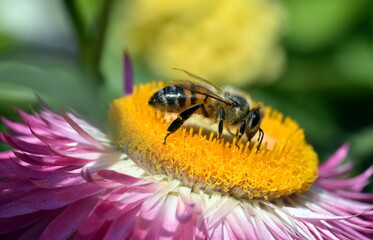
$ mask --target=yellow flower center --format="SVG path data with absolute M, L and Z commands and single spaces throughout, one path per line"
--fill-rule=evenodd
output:
M 160 112 L 148 105 L 148 101 L 153 93 L 164 87 L 164 83 L 150 83 L 134 89 L 133 95 L 115 100 L 112 104 L 108 114 L 114 127 L 114 139 L 121 147 L 126 148 L 135 161 L 151 174 L 165 174 L 172 178 L 176 178 L 182 181 L 185 185 L 195 189 L 202 189 L 207 192 L 217 191 L 241 198 L 261 198 L 278 197 L 295 193 L 300 193 L 308 189 L 317 178 L 317 170 L 318 158 L 312 147 L 306 143 L 303 130 L 290 118 L 283 119 L 283 115 L 267 107 L 266 114 L 261 126 L 265 133 L 264 143 L 257 153 L 257 147 L 258 143 L 242 142 L 237 143 L 235 138 L 216 139 L 216 131 L 206 132 L 205 128 L 183 127 L 168 137 L 166 145 L 162 144 L 172 117 Z

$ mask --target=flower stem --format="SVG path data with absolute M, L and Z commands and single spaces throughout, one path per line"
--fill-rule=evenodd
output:
M 97 18 L 91 26 L 84 26 L 84 22 L 78 8 L 75 0 L 63 0 L 67 12 L 71 20 L 72 25 L 76 35 L 79 47 L 80 61 L 84 70 L 90 79 L 92 79 L 95 83 L 99 85 L 104 83 L 104 78 L 101 73 L 100 68 L 101 61 L 104 42 L 112 4 L 113 0 L 105 0 L 98 14 L 97 13 Z

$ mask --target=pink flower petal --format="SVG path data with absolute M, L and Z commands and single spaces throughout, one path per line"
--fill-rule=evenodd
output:
M 346 157 L 349 149 L 349 145 L 345 143 L 324 163 L 319 166 L 319 172 L 323 174 L 324 172 L 327 173 L 334 170 Z
M 96 193 L 102 189 L 93 184 L 89 183 L 83 183 L 76 187 L 76 186 L 60 189 L 52 191 L 46 189 L 35 191 L 24 196 L 10 203 L 3 205 L 0 209 L 0 217 L 9 217 L 21 215 L 31 213 L 40 210 L 56 209 L 67 205 L 78 200 L 85 198 Z
M 119 239 L 127 239 L 133 232 L 137 219 L 137 215 L 139 212 L 139 208 L 135 208 L 130 211 L 125 213 L 121 216 L 115 219 L 111 225 L 108 231 L 105 236 L 104 240 Z
M 132 185 L 140 181 L 141 179 L 133 177 L 126 175 L 110 170 L 101 170 L 97 171 L 97 173 L 99 176 L 105 179 L 114 181 L 120 183 L 124 185 Z
M 106 147 L 100 142 L 93 137 L 82 128 L 67 115 L 68 114 L 62 113 L 62 116 L 66 121 L 78 134 L 79 135 L 92 145 L 101 150 L 106 150 Z
M 70 173 L 72 174 L 67 174 L 63 176 L 48 179 L 32 180 L 31 181 L 34 185 L 40 188 L 47 188 L 51 189 L 68 187 L 77 185 L 83 183 L 83 181 L 80 175 L 81 174 L 74 173 Z
M 98 200 L 97 198 L 89 197 L 71 204 L 63 210 L 61 214 L 60 214 L 48 225 L 39 240 L 62 239 L 66 239 L 75 232 L 95 206 Z
M 15 150 L 14 149 L 14 153 L 16 157 L 23 161 L 27 162 L 31 164 L 49 165 L 52 166 L 71 166 L 75 165 L 82 166 L 92 161 L 78 158 L 67 157 L 61 156 L 39 156 L 26 153 Z
M 353 192 L 341 190 L 339 190 L 335 191 L 336 194 L 342 197 L 351 199 L 355 200 L 364 201 L 373 201 L 373 193 L 365 193 Z
M 240 239 L 372 239 L 373 205 L 367 202 L 372 201 L 373 195 L 360 193 L 362 187 L 369 182 L 369 178 L 373 173 L 373 166 L 358 177 L 350 179 L 346 177 L 353 165 L 350 161 L 340 166 L 347 154 L 348 146 L 344 145 L 330 159 L 320 166 L 319 180 L 309 191 L 297 195 L 285 196 L 269 201 L 257 199 L 237 199 L 216 193 L 209 195 L 202 192 L 193 192 L 190 187 L 182 186 L 180 180 L 164 180 L 160 177 L 135 177 L 108 169 L 113 162 L 120 161 L 127 150 L 120 152 L 103 133 L 78 116 L 68 113 L 61 116 L 46 108 L 39 114 L 20 113 L 26 124 L 4 120 L 10 129 L 10 134 L 0 134 L 0 139 L 12 146 L 14 150 L 0 154 L 0 199 L 0 232 L 7 237 L 26 239 L 34 238 L 49 239 L 67 239 L 73 236 L 77 239 L 132 239 L 137 238 L 158 239 L 213 239 L 217 238 Z M 130 163 L 128 172 L 134 175 L 137 171 Z M 133 155 L 129 154 L 129 162 Z
M 13 137 L 5 134 L 4 133 L 0 133 L 7 143 L 14 148 L 27 152 L 31 153 L 40 154 L 50 154 L 52 153 L 48 146 L 41 142 L 38 144 L 34 143 L 30 143 L 23 141 L 18 138 Z
M 332 191 L 337 189 L 350 190 L 354 192 L 358 192 L 362 190 L 369 182 L 369 178 L 372 176 L 373 172 L 373 166 L 369 168 L 365 171 L 365 172 L 354 178 L 346 179 L 320 179 L 317 183 L 317 185 Z
M 3 117 L 1 117 L 1 120 L 9 130 L 12 135 L 23 135 L 24 133 L 28 133 L 30 134 L 29 126 L 26 125 L 26 124 L 18 122 L 15 122 L 7 119 Z
M 99 229 L 107 220 L 107 211 L 111 209 L 117 207 L 113 203 L 106 201 L 100 201 L 87 217 L 85 221 L 79 226 L 79 233 L 83 236 L 93 236 Z

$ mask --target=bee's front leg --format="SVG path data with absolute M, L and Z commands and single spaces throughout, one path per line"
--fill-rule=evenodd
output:
M 239 131 L 237 133 L 237 142 L 240 140 L 245 131 L 246 127 L 246 120 L 242 120 Z
M 257 148 L 257 152 L 258 152 L 263 140 L 264 136 L 264 132 L 260 127 L 258 131 L 259 131 L 259 134 L 258 139 L 259 143 Z
M 225 119 L 225 111 L 223 107 L 222 106 L 219 110 L 219 116 L 218 131 L 218 139 L 220 139 L 223 131 L 223 122 Z

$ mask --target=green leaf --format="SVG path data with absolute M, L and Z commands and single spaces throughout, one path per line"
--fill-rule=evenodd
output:
M 2 96 L 4 102 L 11 99 L 21 101 L 29 100 L 36 101 L 31 99 L 31 95 L 37 93 L 51 100 L 50 102 L 56 106 L 61 107 L 65 109 L 70 107 L 75 109 L 83 114 L 100 121 L 106 117 L 105 108 L 105 104 L 100 101 L 101 95 L 99 89 L 84 77 L 78 68 L 65 59 L 41 56 L 25 55 L 15 61 L 7 61 L 0 64 L 0 83 L 12 84 L 12 89 L 14 90 L 14 86 L 18 86 L 22 90 L 18 91 L 11 91 Z M 33 61 L 29 61 L 31 56 Z

